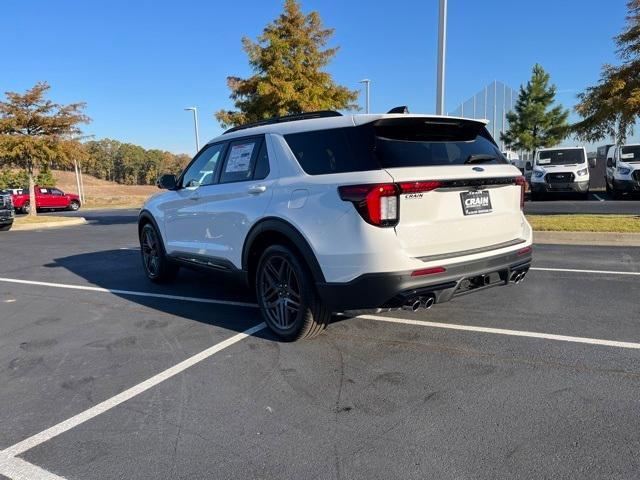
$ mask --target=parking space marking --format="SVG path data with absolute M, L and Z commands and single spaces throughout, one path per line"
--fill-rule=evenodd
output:
M 535 271 L 561 272 L 576 273 L 602 274 L 603 275 L 623 275 L 640 276 L 640 272 L 615 271 L 597 270 L 572 269 L 564 268 L 558 268 L 536 267 L 531 267 L 530 270 Z
M 34 281 L 0 277 L 0 282 L 19 284 L 33 285 L 58 288 L 71 289 L 105 293 L 110 293 L 128 296 L 137 296 L 157 298 L 204 303 L 254 308 L 258 308 L 257 304 L 245 302 L 224 300 L 202 298 L 198 297 L 181 296 L 157 293 L 104 288 L 100 287 L 86 286 L 48 282 Z
M 606 340 L 593 338 L 579 337 L 523 331 L 496 328 L 443 323 L 390 317 L 386 317 L 373 315 L 363 315 L 356 317 L 363 319 L 384 322 L 403 324 L 426 327 L 466 331 L 497 334 L 502 335 L 535 338 L 558 341 L 587 344 L 613 347 L 631 349 L 640 349 L 640 343 Z
M 264 322 L 248 329 L 210 347 L 191 357 L 110 398 L 64 421 L 26 439 L 0 452 L 0 462 L 8 462 L 13 458 L 63 433 L 80 425 L 165 381 L 234 344 L 266 328 Z
M 598 195 L 594 193 L 595 194 L 593 194 L 595 198 L 601 202 L 602 202 L 605 200 Z
M 0 474 L 12 480 L 65 480 L 64 478 L 47 471 L 20 458 L 6 457 L 0 455 Z

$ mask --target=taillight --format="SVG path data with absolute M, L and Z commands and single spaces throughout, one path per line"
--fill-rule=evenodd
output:
M 397 185 L 393 184 L 373 184 L 371 185 L 358 185 L 342 186 L 338 188 L 339 194 L 342 200 L 352 202 L 357 210 L 364 220 L 373 225 L 384 227 L 395 226 L 398 222 L 398 209 L 399 203 L 398 199 L 399 189 Z
M 443 267 L 431 267 L 433 268 L 428 268 L 424 269 L 416 270 L 411 273 L 411 276 L 422 276 L 443 273 L 447 270 Z
M 515 184 L 521 186 L 520 206 L 521 210 L 524 210 L 524 204 L 526 185 L 527 184 L 526 180 L 524 176 L 519 176 L 515 178 Z
M 431 191 L 441 187 L 443 182 L 437 181 L 416 181 L 414 182 L 402 182 L 398 184 L 402 193 L 418 193 Z

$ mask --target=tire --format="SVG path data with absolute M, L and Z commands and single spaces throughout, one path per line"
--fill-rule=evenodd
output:
M 589 200 L 589 191 L 581 193 L 580 194 L 580 198 L 583 200 Z
M 22 213 L 27 214 L 30 212 L 30 202 L 28 201 L 26 201 L 23 205 L 21 209 Z
M 143 226 L 140 235 L 141 257 L 144 272 L 148 279 L 155 283 L 168 283 L 176 279 L 179 270 L 179 266 L 169 260 L 167 257 L 159 235 L 153 225 L 148 223 Z
M 279 338 L 285 341 L 292 341 L 311 338 L 321 333 L 327 326 L 331 318 L 331 312 L 322 302 L 315 289 L 312 276 L 304 262 L 293 252 L 288 247 L 281 245 L 272 245 L 265 250 L 260 259 L 257 268 L 255 278 L 256 294 L 261 311 L 267 325 Z
M 531 191 L 530 196 L 530 201 L 541 201 L 542 197 L 541 197 L 540 193 Z
M 75 211 L 79 210 L 80 206 L 80 204 L 78 201 L 74 200 L 72 201 L 71 201 L 69 205 L 68 210 Z
M 8 223 L 10 224 L 6 224 L 0 225 L 0 231 L 7 231 L 11 229 L 12 225 L 12 223 Z
M 611 196 L 612 194 L 613 199 L 617 200 L 621 200 L 623 196 L 623 193 L 613 187 L 611 191 Z

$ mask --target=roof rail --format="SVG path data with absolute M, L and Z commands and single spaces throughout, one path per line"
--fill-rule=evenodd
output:
M 245 124 L 230 128 L 222 134 L 225 134 L 254 127 L 285 122 L 330 117 L 342 116 L 342 114 L 338 112 L 329 110 L 321 110 L 323 111 L 307 112 L 282 116 L 278 116 L 255 122 Z

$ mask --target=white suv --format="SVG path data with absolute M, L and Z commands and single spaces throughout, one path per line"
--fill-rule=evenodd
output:
M 616 199 L 622 198 L 623 193 L 640 193 L 640 144 L 628 144 L 620 146 L 613 146 L 609 148 L 607 155 L 605 178 L 607 194 Z
M 180 265 L 240 274 L 255 290 L 265 321 L 276 334 L 287 341 L 313 336 L 326 326 L 334 312 L 405 308 L 414 310 L 450 300 L 454 296 L 522 280 L 531 263 L 532 231 L 522 212 L 525 182 L 517 168 L 507 163 L 482 122 L 468 119 L 404 114 L 341 115 L 332 111 L 287 116 L 231 129 L 208 143 L 179 177 L 163 175 L 158 185 L 168 190 L 149 199 L 139 215 L 139 230 L 143 264 L 147 277 L 155 283 L 174 279 Z
M 589 167 L 592 165 L 587 162 L 587 153 L 585 147 L 568 147 L 566 148 L 546 148 L 537 150 L 534 159 L 533 171 L 530 179 L 531 195 L 531 200 L 537 200 L 545 194 L 558 193 L 577 193 L 586 199 L 589 195 Z

